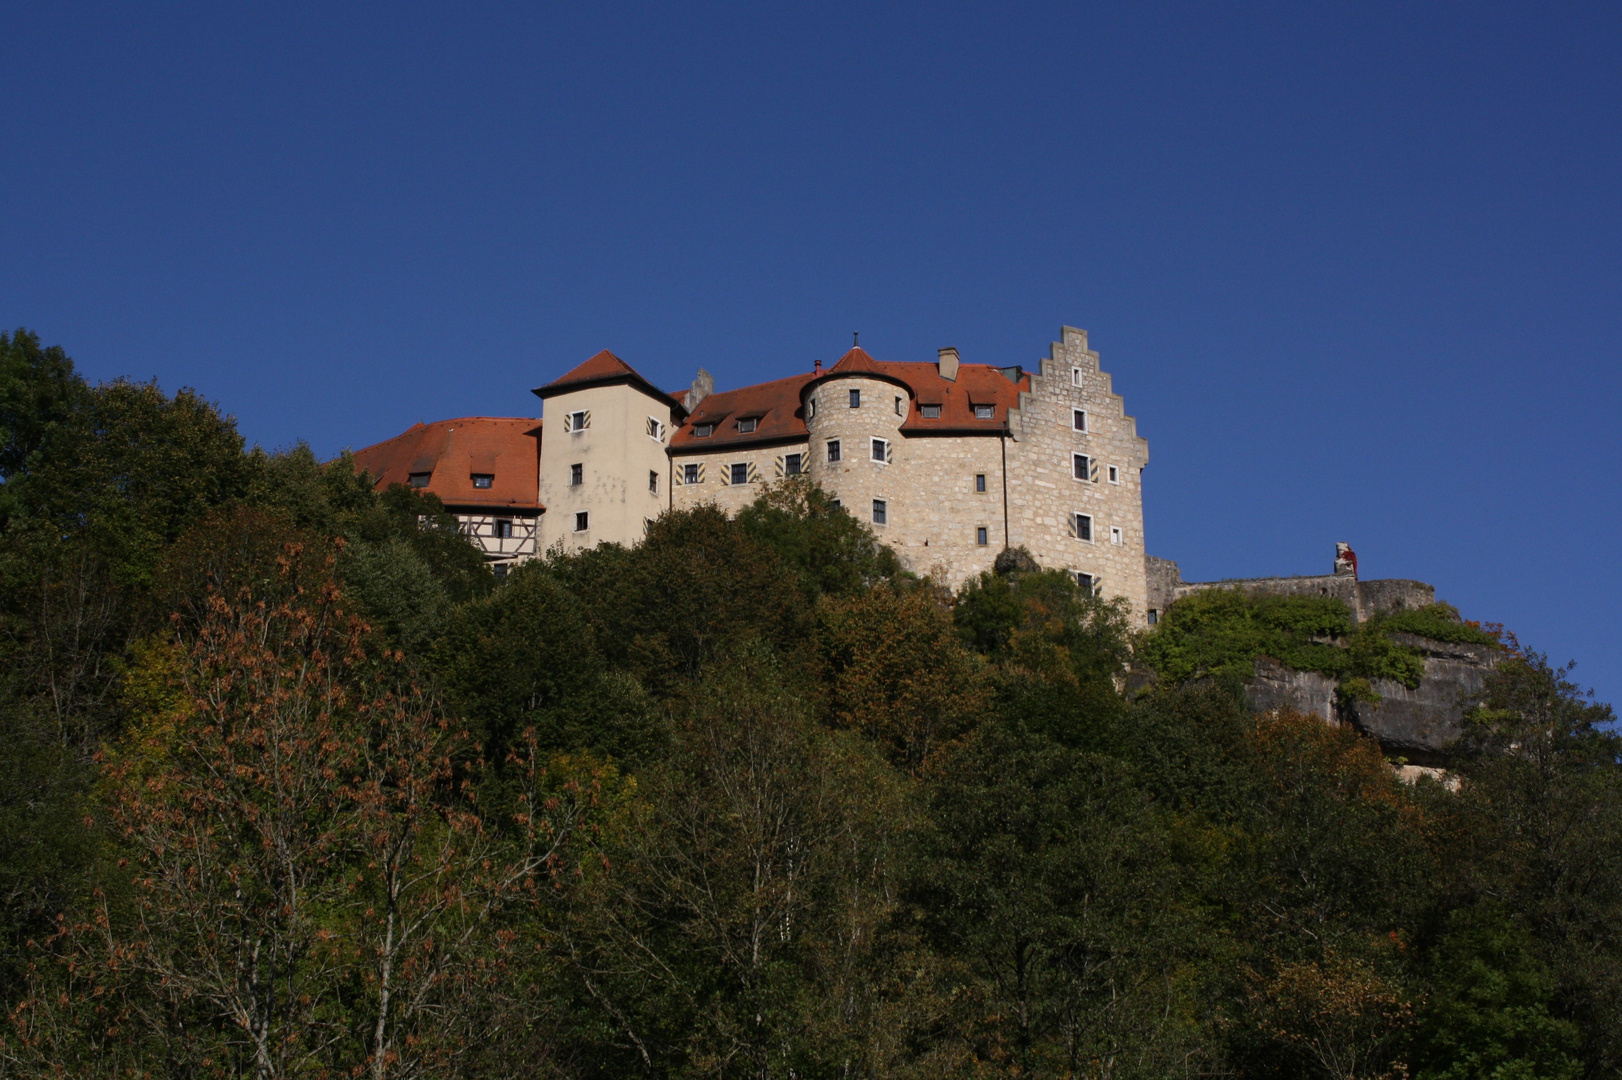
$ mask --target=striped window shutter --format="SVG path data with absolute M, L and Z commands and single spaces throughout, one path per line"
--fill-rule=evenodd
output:
M 1100 471 L 1100 467 L 1097 459 L 1090 459 L 1090 476 L 1091 482 L 1096 483 L 1099 481 Z
M 894 446 L 894 442 L 886 442 L 886 463 L 893 463 Z
M 702 484 L 705 480 L 705 474 L 706 468 L 704 464 L 700 462 L 698 470 L 698 482 Z
M 1077 527 L 1077 516 L 1074 512 L 1067 515 L 1067 521 L 1068 533 L 1071 538 L 1076 538 L 1078 534 Z
M 780 455 L 775 457 L 775 476 L 780 479 L 785 476 L 785 464 L 784 457 Z
M 755 483 L 759 482 L 760 478 L 758 467 L 755 463 L 749 463 L 747 467 L 748 471 L 748 482 Z

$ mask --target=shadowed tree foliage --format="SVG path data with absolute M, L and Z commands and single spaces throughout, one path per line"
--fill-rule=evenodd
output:
M 1353 697 L 1379 677 L 1412 682 L 1421 660 L 1397 632 L 1486 646 L 1500 640 L 1441 604 L 1352 625 L 1339 602 L 1206 592 L 1177 603 L 1156 630 L 1130 633 L 1128 613 L 1014 551 L 956 593 L 904 571 L 896 555 L 803 478 L 771 487 L 733 519 L 711 505 L 662 515 L 639 546 L 550 553 L 498 580 L 438 500 L 309 452 L 245 450 L 231 420 L 197 395 L 126 381 L 89 386 L 64 354 L 21 331 L 0 340 L 0 1077 L 120 1077 L 977 1078 L 1245 1077 L 1255 1079 L 1577 1080 L 1622 1072 L 1622 755 L 1611 712 L 1510 636 L 1447 781 L 1402 785 L 1371 739 L 1309 716 L 1251 713 L 1235 689 L 1258 655 L 1334 675 Z

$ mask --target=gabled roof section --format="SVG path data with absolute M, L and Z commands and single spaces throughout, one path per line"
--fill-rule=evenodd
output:
M 470 417 L 416 424 L 398 436 L 354 452 L 356 467 L 371 474 L 378 489 L 395 483 L 408 484 L 412 475 L 430 474 L 425 490 L 437 494 L 449 509 L 485 513 L 540 513 L 544 508 L 538 500 L 538 471 L 541 421 L 531 418 Z M 490 488 L 474 488 L 475 474 L 491 476 Z
M 883 374 L 883 365 L 858 346 L 849 350 L 831 368 L 832 372 L 842 374 L 873 373 Z
M 532 392 L 543 399 L 563 393 L 592 387 L 624 384 L 633 385 L 678 410 L 685 411 L 683 400 L 660 390 L 629 365 L 608 350 L 602 350 L 556 380 L 536 388 Z
M 809 437 L 800 410 L 801 388 L 815 377 L 808 373 L 730 391 L 714 392 L 704 397 L 671 438 L 671 452 L 694 451 L 731 445 L 797 441 Z M 756 419 L 756 431 L 746 434 L 737 430 L 740 419 Z M 707 437 L 693 435 L 695 428 L 707 424 L 713 425 L 713 434 Z

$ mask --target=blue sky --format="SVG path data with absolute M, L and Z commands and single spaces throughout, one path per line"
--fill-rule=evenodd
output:
M 924 359 L 951 344 L 969 361 L 1033 365 L 1064 323 L 1086 328 L 1151 447 L 1145 518 L 1150 552 L 1180 560 L 1186 579 L 1327 571 L 1336 539 L 1354 544 L 1366 575 L 1422 578 L 1470 617 L 1504 622 L 1609 700 L 1622 698 L 1619 536 L 1622 452 L 1622 9 L 1615 4 L 843 5 L 10 4 L 4 5 L 7 76 L 0 117 L 9 163 L 0 173 L 0 325 L 32 327 L 97 379 L 124 374 L 202 390 L 267 448 L 305 439 L 322 455 L 384 439 L 416 421 L 467 414 L 536 415 L 530 389 L 606 346 L 663 385 L 680 386 L 706 366 L 723 388 L 785 375 L 840 356 L 854 332 L 881 359 Z

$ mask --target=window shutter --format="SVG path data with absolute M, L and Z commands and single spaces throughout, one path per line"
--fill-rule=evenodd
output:
M 1090 482 L 1097 483 L 1099 479 L 1099 465 L 1096 459 L 1090 459 Z
M 698 482 L 702 484 L 705 480 L 705 465 L 700 462 L 698 469 Z
M 584 412 L 582 429 L 588 429 L 591 425 L 591 412 L 588 410 Z
M 1067 516 L 1068 533 L 1071 538 L 1076 538 L 1078 535 L 1078 522 L 1076 513 L 1072 513 Z
M 785 476 L 785 461 L 783 456 L 780 455 L 775 457 L 775 476 L 780 479 Z
M 747 472 L 748 482 L 753 483 L 759 482 L 760 479 L 758 466 L 752 462 L 747 465 Z
M 886 463 L 893 463 L 893 454 L 894 446 L 893 442 L 886 442 Z

